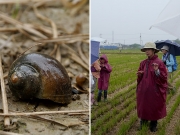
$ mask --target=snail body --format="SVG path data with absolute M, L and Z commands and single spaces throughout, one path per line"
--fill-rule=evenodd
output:
M 76 83 L 78 86 L 82 86 L 86 81 L 87 80 L 85 75 L 83 74 L 79 74 L 76 78 Z
M 71 99 L 72 92 L 71 89 L 71 84 L 70 79 L 64 67 L 55 59 L 47 55 L 38 53 L 31 53 L 22 56 L 15 61 L 13 63 L 10 68 L 8 76 L 8 81 L 9 87 L 13 94 L 17 97 L 21 99 L 30 99 L 35 98 L 44 99 L 48 99 L 58 103 L 62 103 L 65 104 L 70 103 Z

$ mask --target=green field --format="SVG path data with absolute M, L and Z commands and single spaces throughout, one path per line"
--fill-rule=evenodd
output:
M 138 131 L 137 129 L 139 126 L 139 121 L 137 117 L 136 110 L 136 97 L 135 93 L 136 87 L 136 73 L 138 69 L 140 62 L 146 58 L 146 55 L 138 50 L 126 50 L 126 52 L 122 52 L 120 53 L 116 50 L 106 51 L 108 50 L 101 50 L 101 54 L 106 53 L 109 61 L 112 66 L 113 70 L 111 74 L 108 92 L 108 102 L 100 102 L 98 106 L 94 106 L 91 113 L 91 134 L 94 135 L 124 135 L 126 134 L 131 135 L 135 134 L 142 135 L 147 135 L 151 134 L 147 128 L 142 129 L 144 130 Z M 176 87 L 178 91 L 174 94 L 169 94 L 167 97 L 167 110 L 168 112 L 167 117 L 159 121 L 158 130 L 155 134 L 157 135 L 172 134 L 180 134 L 180 129 L 178 125 L 180 124 L 180 117 L 174 118 L 177 115 L 174 115 L 178 110 L 180 115 L 180 105 L 179 107 L 180 99 L 180 88 L 179 90 L 180 82 L 179 80 L 180 76 L 180 70 L 178 66 L 178 70 L 174 72 L 172 82 Z M 180 57 L 176 57 L 179 64 L 180 62 Z M 160 59 L 163 53 L 158 53 Z M 98 90 L 96 90 L 94 95 L 98 96 L 97 95 Z M 170 128 L 170 131 L 166 130 Z
M 122 52 L 119 51 L 121 50 L 108 50 L 103 49 L 102 48 L 101 53 L 105 53 L 106 54 L 107 53 L 142 53 L 140 49 L 126 49 L 120 51 Z

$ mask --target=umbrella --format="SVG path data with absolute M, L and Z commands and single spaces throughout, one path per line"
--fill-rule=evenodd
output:
M 180 4 L 180 0 L 170 0 L 170 1 L 166 6 L 159 16 L 155 22 L 150 28 L 151 30 L 151 27 L 155 27 L 166 32 L 179 38 L 180 38 L 180 10 L 179 6 Z
M 99 48 L 100 42 L 95 41 L 91 41 L 91 64 L 94 62 L 98 59 L 99 59 Z
M 170 41 L 171 40 L 161 40 L 163 41 L 159 41 L 155 42 L 156 46 L 156 48 L 160 49 L 165 45 L 169 47 L 169 53 L 176 56 L 180 56 L 180 45 L 178 43 Z

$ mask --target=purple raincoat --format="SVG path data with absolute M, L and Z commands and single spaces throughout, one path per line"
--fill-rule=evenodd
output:
M 108 65 L 108 60 L 106 55 L 104 53 L 100 58 L 100 59 L 103 58 L 105 60 L 104 67 L 101 67 L 100 76 L 100 78 L 98 80 L 98 89 L 101 90 L 107 90 L 108 88 L 110 76 L 110 72 L 112 71 L 112 67 L 111 67 L 109 63 Z
M 167 71 L 165 66 L 163 62 L 159 59 L 157 55 L 154 55 L 152 58 L 148 59 L 145 60 L 141 62 L 138 71 L 144 71 L 144 74 L 140 76 L 138 76 L 137 81 L 137 89 L 136 93 L 137 97 L 137 109 L 138 117 L 142 119 L 149 120 L 157 120 L 162 118 L 166 116 L 166 101 L 167 81 Z M 152 65 L 152 63 L 157 63 L 159 66 L 160 75 L 156 75 Z

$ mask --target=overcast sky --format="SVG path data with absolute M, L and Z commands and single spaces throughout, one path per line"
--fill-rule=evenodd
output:
M 155 22 L 161 12 L 165 7 L 168 4 L 169 0 L 90 0 L 90 26 L 91 37 L 101 37 L 105 39 L 110 43 L 114 42 L 115 43 L 119 43 L 119 42 L 124 44 L 140 43 L 140 32 L 141 34 L 141 40 L 142 40 L 141 44 L 144 44 L 149 41 L 154 42 L 157 40 L 173 40 L 177 39 L 177 38 L 155 27 L 153 27 L 149 30 L 150 26 Z

